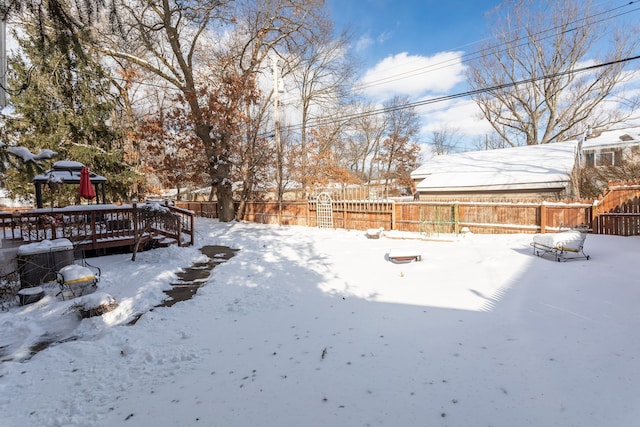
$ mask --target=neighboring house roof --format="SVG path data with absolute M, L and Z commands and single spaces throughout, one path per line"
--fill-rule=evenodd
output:
M 569 184 L 569 176 L 574 164 L 578 140 L 564 142 L 482 151 L 465 152 L 434 157 L 410 174 L 413 180 L 419 181 L 416 190 L 429 192 L 474 191 L 524 190 L 563 188 Z M 582 149 L 595 149 L 635 144 L 640 144 L 640 128 L 603 131 L 599 136 L 588 139 L 582 143 Z

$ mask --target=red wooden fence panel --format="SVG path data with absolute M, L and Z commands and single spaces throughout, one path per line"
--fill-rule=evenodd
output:
M 423 202 L 418 201 L 400 202 L 372 200 L 374 201 L 333 201 L 333 223 L 335 228 L 362 230 L 380 228 L 428 234 L 443 233 L 459 233 L 464 226 L 473 233 L 525 233 L 550 232 L 591 223 L 591 205 L 574 203 L 540 204 L 533 203 Z M 280 211 L 278 202 L 261 202 L 247 202 L 242 220 L 267 224 L 316 226 L 316 207 L 314 201 L 282 202 Z M 216 202 L 175 202 L 175 205 L 194 211 L 199 215 L 211 217 L 217 212 Z
M 640 183 L 612 183 L 604 196 L 594 203 L 542 203 L 428 202 L 423 201 L 397 202 L 386 200 L 341 200 L 333 202 L 333 215 L 334 227 L 361 230 L 376 228 L 424 233 L 459 233 L 464 227 L 475 233 L 525 233 L 552 232 L 579 226 L 591 227 L 594 233 L 628 236 L 640 235 Z M 313 201 L 282 202 L 280 211 L 278 202 L 247 202 L 243 220 L 269 224 L 316 226 L 316 208 L 314 200 Z M 217 217 L 217 202 L 175 202 L 178 206 L 195 211 L 198 216 Z
M 640 183 L 636 182 L 631 182 L 627 183 L 611 183 L 607 191 L 601 199 L 594 204 L 592 226 L 594 233 L 627 236 L 636 236 L 640 235 Z

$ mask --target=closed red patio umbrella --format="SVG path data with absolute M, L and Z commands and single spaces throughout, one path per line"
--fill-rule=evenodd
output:
M 80 175 L 80 179 L 79 192 L 80 197 L 90 200 L 95 198 L 96 194 L 90 179 L 90 173 L 88 167 L 82 167 Z

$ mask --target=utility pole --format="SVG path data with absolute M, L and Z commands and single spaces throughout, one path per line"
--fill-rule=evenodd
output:
M 0 72 L 0 109 L 6 108 L 7 102 L 7 92 L 6 94 L 7 81 L 6 76 L 7 72 L 6 49 L 6 22 L 8 11 L 6 0 L 0 0 Z
M 273 82 L 274 104 L 274 120 L 275 134 L 276 156 L 276 177 L 278 209 L 278 223 L 281 224 L 282 199 L 283 191 L 283 155 L 280 134 L 279 111 L 279 95 L 280 89 L 278 67 L 278 57 L 272 57 L 273 67 Z

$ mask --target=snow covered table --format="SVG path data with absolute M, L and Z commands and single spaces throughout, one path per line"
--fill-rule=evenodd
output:
M 420 261 L 422 257 L 421 253 L 419 251 L 410 249 L 391 249 L 388 254 L 388 259 L 393 262 L 398 263 L 405 263 L 415 261 Z

